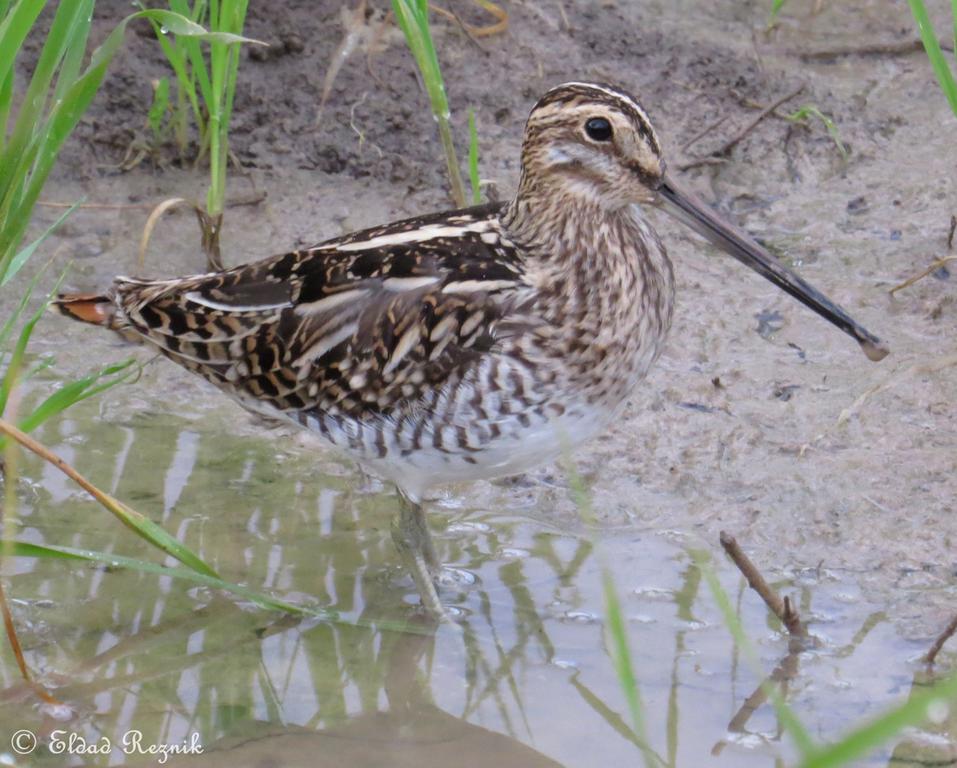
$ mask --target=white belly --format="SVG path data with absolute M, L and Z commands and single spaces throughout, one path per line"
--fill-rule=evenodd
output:
M 562 415 L 523 426 L 517 422 L 501 424 L 503 434 L 475 452 L 452 452 L 427 446 L 406 455 L 392 454 L 382 458 L 361 457 L 358 461 L 396 483 L 411 499 L 420 499 L 429 488 L 446 484 L 514 475 L 553 461 L 572 452 L 576 447 L 605 431 L 615 415 L 611 410 L 584 407 L 580 410 L 571 409 Z

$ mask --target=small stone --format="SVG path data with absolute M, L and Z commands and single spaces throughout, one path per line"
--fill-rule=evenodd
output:
M 303 39 L 295 32 L 289 31 L 281 35 L 281 40 L 286 52 L 293 54 L 301 53 L 305 47 Z
M 854 215 L 858 215 L 866 212 L 869 206 L 865 196 L 858 196 L 849 201 L 847 205 L 847 213 Z

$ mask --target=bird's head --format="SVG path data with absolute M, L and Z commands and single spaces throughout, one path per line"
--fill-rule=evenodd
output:
M 523 152 L 523 164 L 527 180 L 603 208 L 621 208 L 632 203 L 651 203 L 664 173 L 661 145 L 646 113 L 634 98 L 620 90 L 608 85 L 572 82 L 558 86 L 548 91 L 533 108 L 526 124 Z
M 517 198 L 536 202 L 557 220 L 575 210 L 601 216 L 636 205 L 658 206 L 855 338 L 871 360 L 881 360 L 887 353 L 886 345 L 810 284 L 776 260 L 747 233 L 725 220 L 667 172 L 661 145 L 646 112 L 634 97 L 620 89 L 604 84 L 569 82 L 549 90 L 532 109 L 526 125 L 522 157 L 522 180 Z

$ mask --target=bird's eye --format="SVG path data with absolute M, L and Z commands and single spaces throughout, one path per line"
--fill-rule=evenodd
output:
M 588 120 L 585 125 L 585 131 L 588 137 L 596 141 L 609 141 L 612 136 L 612 127 L 608 120 L 604 118 L 596 117 Z

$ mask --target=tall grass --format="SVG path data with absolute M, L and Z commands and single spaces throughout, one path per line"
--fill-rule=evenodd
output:
M 209 157 L 210 180 L 204 211 L 197 210 L 203 229 L 203 245 L 210 267 L 222 270 L 220 237 L 225 207 L 229 144 L 228 139 L 240 58 L 240 44 L 258 42 L 242 36 L 249 0 L 194 0 L 191 5 L 187 0 L 169 0 L 169 9 L 197 24 L 207 26 L 211 32 L 202 36 L 170 36 L 168 27 L 160 20 L 152 20 L 157 39 L 175 75 L 176 100 L 173 110 L 174 134 L 181 153 L 185 151 L 187 113 L 191 114 L 198 133 L 197 163 Z
M 957 116 L 957 80 L 954 69 L 943 52 L 923 0 L 908 0 L 909 5 L 916 24 L 927 55 L 939 84 L 955 116 Z M 957 0 L 951 0 L 954 50 L 953 49 L 954 65 L 957 69 Z
M 127 26 L 133 19 L 146 18 L 178 37 L 223 42 L 223 35 L 210 33 L 183 15 L 165 10 L 144 10 L 125 17 L 93 52 L 87 65 L 83 67 L 90 30 L 94 0 L 59 2 L 29 82 L 23 94 L 14 93 L 14 65 L 47 0 L 0 0 L 0 287 L 6 286 L 22 269 L 53 230 L 74 210 L 70 208 L 33 242 L 23 245 L 35 206 L 62 147 L 99 90 L 110 62 L 121 46 Z M 16 325 L 22 318 L 40 278 L 40 274 L 24 288 L 20 298 L 0 329 L 0 414 L 5 415 L 10 396 L 20 382 L 42 368 L 44 363 L 23 371 L 27 347 L 45 304 L 25 321 L 15 342 L 9 346 Z M 107 366 L 64 385 L 18 422 L 29 430 L 73 404 L 133 376 L 130 363 Z
M 62 382 L 54 392 L 23 414 L 19 413 L 18 390 L 23 382 L 53 363 L 48 358 L 32 362 L 28 345 L 49 301 L 42 300 L 35 312 L 26 311 L 47 271 L 40 268 L 12 299 L 12 308 L 0 327 L 0 448 L 4 461 L 4 495 L 0 518 L 3 539 L 0 554 L 10 555 L 78 558 L 161 572 L 229 590 L 269 608 L 293 611 L 297 608 L 222 579 L 205 562 L 155 523 L 98 489 L 25 433 L 71 406 L 139 373 L 132 360 L 105 366 L 85 376 Z M 182 15 L 166 10 L 145 10 L 128 15 L 109 34 L 84 67 L 94 0 L 64 0 L 58 4 L 25 92 L 16 93 L 14 67 L 43 10 L 47 0 L 0 0 L 0 287 L 12 292 L 11 281 L 27 264 L 53 230 L 77 207 L 73 206 L 31 243 L 23 244 L 37 202 L 60 151 L 98 91 L 111 61 L 122 44 L 125 31 L 132 19 L 145 18 L 178 36 L 222 40 Z M 156 564 L 94 552 L 75 552 L 14 541 L 16 526 L 17 444 L 22 445 L 61 470 L 139 537 L 187 566 L 182 569 L 165 569 Z M 18 648 L 10 621 L 5 623 L 13 648 Z M 229 68 L 216 76 L 228 80 Z M 64 276 L 59 276 L 51 292 L 55 292 Z
M 392 0 L 392 7 L 410 50 L 417 64 L 430 104 L 431 110 L 437 124 L 442 148 L 449 175 L 453 200 L 458 207 L 464 207 L 469 203 L 453 141 L 450 119 L 451 115 L 443 78 L 432 38 L 429 22 L 429 0 Z
M 178 35 L 199 38 L 210 37 L 205 29 L 178 14 L 160 10 L 149 10 L 129 15 L 119 23 L 92 54 L 89 64 L 83 68 L 91 22 L 94 0 L 73 0 L 59 3 L 28 87 L 19 99 L 14 98 L 14 64 L 40 13 L 46 5 L 46 0 L 0 0 L 0 171 L 0 285 L 6 284 L 22 267 L 39 243 L 30 244 L 26 253 L 19 250 L 30 222 L 35 204 L 62 147 L 98 91 L 110 62 L 122 43 L 126 28 L 133 19 L 143 17 L 160 24 Z M 18 107 L 13 118 L 15 103 Z

